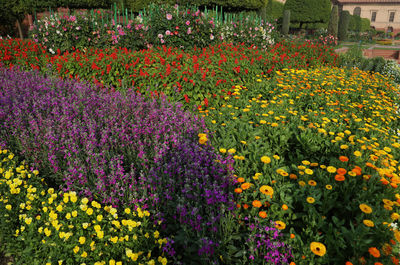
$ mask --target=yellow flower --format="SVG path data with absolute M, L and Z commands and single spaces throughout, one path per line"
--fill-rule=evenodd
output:
M 306 170 L 305 168 L 305 173 L 309 175 L 312 175 L 313 174 L 313 170 L 312 170 L 308 168 Z
M 307 184 L 303 181 L 299 181 L 298 184 L 303 187 Z
M 332 190 L 332 186 L 328 184 L 329 185 L 324 186 L 327 188 L 325 189 Z
M 60 212 L 63 210 L 63 209 L 62 205 L 58 205 L 56 208 L 57 211 Z
M 71 212 L 71 215 L 74 217 L 78 216 L 77 215 L 77 211 L 75 210 Z
M 83 252 L 81 255 L 81 257 L 86 258 L 87 257 L 87 253 L 88 252 L 84 251 Z
M 85 230 L 89 225 L 89 223 L 82 223 L 82 226 Z
M 360 157 L 362 155 L 360 151 L 355 151 L 354 154 L 355 156 Z
M 336 168 L 332 166 L 328 166 L 327 169 L 328 172 L 331 173 L 336 173 L 337 168 L 336 170 Z
M 8 204 L 4 207 L 8 210 L 11 210 L 12 209 L 12 205 Z
M 82 236 L 80 237 L 79 238 L 79 243 L 83 245 L 86 241 L 86 238 Z
M 92 215 L 93 213 L 93 209 L 92 208 L 88 208 L 86 211 L 86 212 L 88 215 Z
M 374 227 L 374 222 L 371 220 L 366 219 L 364 220 L 363 221 L 364 225 L 365 225 L 369 227 Z
M 222 153 L 226 153 L 227 150 L 225 148 L 221 148 L 218 150 Z
M 73 251 L 75 254 L 78 253 L 80 248 L 78 247 L 80 246 L 75 246 L 73 250 Z
M 272 122 L 271 127 L 277 127 L 278 125 L 278 123 L 273 123 Z
M 131 212 L 132 211 L 128 208 L 127 208 L 123 211 L 127 214 L 130 214 Z
M 203 145 L 206 144 L 207 140 L 207 138 L 205 137 L 200 137 L 199 139 L 199 143 Z
M 306 165 L 310 165 L 310 162 L 306 160 L 305 160 L 301 162 L 303 163 L 302 164 Z
M 315 202 L 315 199 L 312 197 L 307 197 L 306 201 L 311 204 Z
M 236 152 L 236 149 L 232 148 L 228 150 L 228 153 L 233 154 Z
M 81 202 L 84 204 L 87 204 L 89 202 L 88 198 L 84 197 L 86 198 L 82 198 Z
M 391 215 L 391 219 L 394 220 L 394 221 L 399 219 L 400 217 L 400 215 L 397 213 L 392 213 Z
M 97 232 L 97 236 L 100 240 L 101 239 L 104 237 L 104 231 L 99 231 Z
M 373 213 L 372 212 L 372 208 L 369 206 L 365 204 L 360 204 L 359 207 L 361 211 L 367 214 Z
M 271 160 L 268 156 L 263 156 L 262 158 L 261 156 L 261 161 L 266 164 L 268 164 L 272 161 Z
M 347 149 L 348 147 L 348 145 L 341 145 L 340 148 L 343 149 Z
M 101 222 L 103 218 L 103 216 L 102 215 L 98 215 L 96 218 L 98 222 Z
M 286 228 L 286 224 L 284 222 L 280 221 L 276 221 L 275 223 L 275 227 L 280 230 L 282 230 Z
M 274 193 L 274 191 L 272 187 L 267 185 L 262 185 L 264 186 L 261 186 L 259 190 L 260 190 L 260 192 L 266 195 L 271 197 L 271 199 Z
M 29 218 L 25 218 L 25 223 L 29 225 L 30 223 L 31 225 L 32 219 L 30 216 Z
M 326 253 L 326 249 L 325 245 L 319 242 L 313 242 L 310 244 L 310 248 L 312 252 L 316 255 L 320 256 L 324 256 Z
M 281 158 L 277 155 L 273 155 L 273 158 L 277 160 L 279 160 Z

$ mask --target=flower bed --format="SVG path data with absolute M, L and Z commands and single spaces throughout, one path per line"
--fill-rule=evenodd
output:
M 265 51 L 243 45 L 222 44 L 201 49 L 195 49 L 189 52 L 165 47 L 138 51 L 132 51 L 125 49 L 92 49 L 85 52 L 78 50 L 60 55 L 42 54 L 36 62 L 37 53 L 30 54 L 28 49 L 24 52 L 29 53 L 28 59 L 23 58 L 19 51 L 25 46 L 36 46 L 31 42 L 27 43 L 9 40 L 5 41 L 0 40 L 0 54 L 10 54 L 7 58 L 3 58 L 1 62 L 8 67 L 19 64 L 30 70 L 29 65 L 65 78 L 71 78 L 90 81 L 101 87 L 112 87 L 122 91 L 132 88 L 144 94 L 158 95 L 163 94 L 173 101 L 181 102 L 187 106 L 199 105 L 207 106 L 211 104 L 220 105 L 224 97 L 230 94 L 233 86 L 254 80 L 254 75 L 261 74 L 273 75 L 275 71 L 284 68 L 293 68 L 297 69 L 322 66 L 326 64 L 335 65 L 337 56 L 331 48 L 318 44 L 305 43 L 297 44 L 286 42 L 277 43 Z M 21 61 L 27 60 L 28 65 Z
M 238 195 L 237 204 L 240 214 L 262 223 L 267 223 L 272 219 L 288 237 L 287 242 L 293 247 L 296 264 L 343 264 L 347 261 L 357 264 L 372 264 L 371 261 L 386 264 L 399 255 L 391 252 L 395 236 L 398 240 L 399 232 L 389 225 L 398 220 L 400 175 L 396 174 L 400 147 L 398 134 L 398 89 L 390 84 L 389 79 L 357 70 L 343 70 L 335 68 L 322 68 L 310 70 L 285 69 L 269 83 L 259 79 L 259 84 L 251 87 L 237 86 L 229 101 L 220 108 L 201 111 L 206 118 L 208 128 L 216 133 L 211 143 L 223 154 L 233 154 L 235 161 L 234 166 L 238 182 L 235 191 Z M 377 255 L 371 256 L 368 251 L 374 248 Z

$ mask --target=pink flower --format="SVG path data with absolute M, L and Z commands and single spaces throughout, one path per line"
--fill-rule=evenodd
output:
M 190 21 L 186 21 L 186 25 L 189 26 L 190 25 Z
M 212 33 L 210 36 L 210 40 L 213 40 L 214 39 L 214 35 Z
M 172 19 L 172 15 L 168 13 L 167 14 L 166 16 L 167 20 L 171 20 Z
M 170 34 L 171 36 L 171 33 L 168 29 L 165 33 L 165 35 L 169 36 Z
M 163 37 L 163 35 L 162 34 L 158 34 L 158 38 L 162 39 Z
M 162 42 L 160 43 L 164 43 L 165 42 L 164 39 L 159 40 Z

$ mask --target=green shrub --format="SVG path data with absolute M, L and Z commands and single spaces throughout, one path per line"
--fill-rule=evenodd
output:
M 347 11 L 342 11 L 340 15 L 338 31 L 338 37 L 340 41 L 342 41 L 346 40 L 347 36 L 348 29 L 351 17 L 349 12 Z
M 338 34 L 339 15 L 338 10 L 338 6 L 336 5 L 335 4 L 332 8 L 329 22 L 328 27 L 328 34 L 329 34 L 337 38 Z
M 370 20 L 366 18 L 361 18 L 361 32 L 367 32 L 370 28 L 371 30 L 370 24 Z

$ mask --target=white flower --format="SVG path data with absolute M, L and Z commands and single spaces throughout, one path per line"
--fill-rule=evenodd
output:
M 55 54 L 54 50 L 51 48 L 49 48 L 49 51 L 53 54 Z

